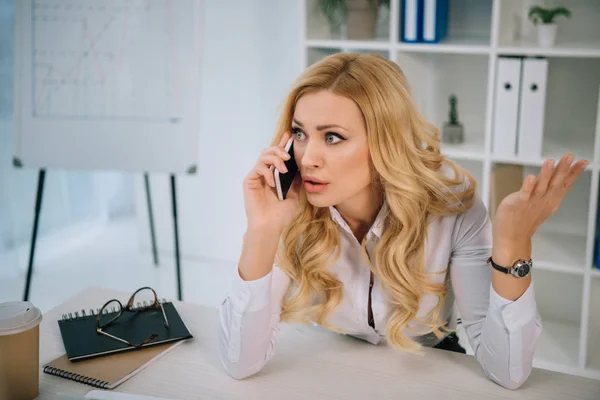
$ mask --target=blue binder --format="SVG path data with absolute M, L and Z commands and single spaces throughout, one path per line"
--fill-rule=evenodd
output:
M 449 0 L 422 0 L 423 4 L 422 18 L 423 18 L 421 26 L 422 28 L 422 41 L 426 43 L 438 43 L 446 37 L 448 29 Z
M 401 0 L 401 4 L 400 37 L 400 41 L 407 43 L 417 43 L 422 42 L 422 30 L 423 20 L 424 0 Z

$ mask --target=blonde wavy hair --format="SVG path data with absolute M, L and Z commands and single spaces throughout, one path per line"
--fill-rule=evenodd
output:
M 290 130 L 296 102 L 305 94 L 324 90 L 352 99 L 361 111 L 364 119 L 375 186 L 381 190 L 389 211 L 385 217 L 383 234 L 375 250 L 375 264 L 370 262 L 366 252 L 366 240 L 362 241 L 362 252 L 372 272 L 380 281 L 388 304 L 386 338 L 394 348 L 416 351 L 422 346 L 404 332 L 412 320 L 417 321 L 427 328 L 422 334 L 433 333 L 440 339 L 448 323 L 439 317 L 448 291 L 445 284 L 433 282 L 424 271 L 424 247 L 430 217 L 455 214 L 466 211 L 472 203 L 478 185 L 471 174 L 441 155 L 439 131 L 421 115 L 413 101 L 407 80 L 399 66 L 377 54 L 338 53 L 327 57 L 307 68 L 296 81 L 285 100 L 272 145 L 279 143 L 283 134 Z M 342 331 L 327 322 L 327 316 L 338 307 L 342 299 L 342 283 L 327 269 L 340 255 L 339 233 L 327 207 L 318 208 L 311 205 L 301 190 L 299 212 L 283 233 L 275 263 L 291 278 L 292 283 L 283 299 L 281 321 L 307 323 L 313 322 L 336 331 Z M 417 313 L 422 296 L 428 292 L 438 297 L 437 306 L 424 318 L 418 318 Z M 445 162 L 454 170 L 454 177 L 449 177 L 440 169 Z

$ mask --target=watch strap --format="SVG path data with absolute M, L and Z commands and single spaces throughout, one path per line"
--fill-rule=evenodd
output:
M 507 268 L 499 265 L 497 264 L 493 261 L 491 256 L 490 256 L 487 261 L 487 263 L 490 263 L 494 269 L 495 269 L 506 274 L 508 274 L 510 273 L 512 266 L 511 268 Z

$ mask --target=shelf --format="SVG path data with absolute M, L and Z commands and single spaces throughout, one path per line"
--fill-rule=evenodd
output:
M 395 46 L 396 50 L 414 52 L 459 54 L 489 54 L 491 50 L 489 43 L 486 43 L 485 39 L 468 39 L 452 38 L 440 43 L 400 43 Z
M 542 147 L 542 156 L 538 158 L 524 158 L 516 156 L 511 157 L 507 156 L 499 156 L 492 153 L 491 157 L 494 162 L 506 163 L 536 167 L 541 167 L 546 160 L 552 158 L 557 162 L 561 157 L 567 153 L 572 153 L 576 156 L 576 160 L 581 159 L 585 159 L 590 162 L 586 168 L 586 170 L 591 170 L 596 166 L 593 162 L 593 143 L 586 144 L 570 143 L 560 143 L 548 137 L 544 137 Z
M 531 56 L 554 57 L 592 58 L 600 58 L 600 43 L 569 43 L 565 44 L 558 44 L 550 48 L 522 45 L 524 46 L 503 46 L 498 48 L 497 52 L 499 56 Z
M 373 41 L 363 41 L 341 40 L 326 40 L 314 39 L 306 41 L 306 46 L 310 48 L 331 49 L 335 50 L 346 49 L 362 49 L 366 50 L 389 51 L 391 47 L 388 41 L 383 41 L 379 42 Z
M 532 256 L 535 267 L 544 270 L 573 274 L 583 275 L 585 268 L 586 235 L 571 235 L 539 230 L 534 236 L 532 242 Z
M 477 141 L 465 142 L 461 144 L 457 144 L 441 143 L 441 149 L 442 153 L 450 157 L 448 158 L 478 161 L 483 161 L 485 158 L 483 139 Z M 484 134 L 481 134 L 482 139 Z
M 534 366 L 541 363 L 546 363 L 574 368 L 578 367 L 579 361 L 579 348 L 580 328 L 579 324 L 562 322 L 546 318 L 542 314 L 542 322 L 543 328 L 534 353 Z

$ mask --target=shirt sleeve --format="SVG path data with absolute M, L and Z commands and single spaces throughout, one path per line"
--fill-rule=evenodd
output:
M 242 379 L 260 371 L 274 353 L 274 348 L 278 337 L 282 300 L 290 281 L 289 277 L 278 267 L 274 266 L 270 273 L 259 279 L 251 281 L 244 281 L 237 272 L 229 292 L 219 308 L 219 348 L 221 360 L 226 371 L 233 378 Z
M 531 372 L 535 347 L 542 330 L 541 318 L 538 312 L 534 292 L 533 281 L 525 292 L 515 302 L 505 299 L 495 292 L 491 283 L 492 271 L 486 260 L 491 255 L 492 245 L 491 223 L 487 210 L 478 194 L 471 209 L 457 217 L 453 235 L 454 247 L 450 263 L 450 275 L 457 306 L 470 344 L 477 360 L 489 378 L 503 387 L 515 390 L 523 384 Z

